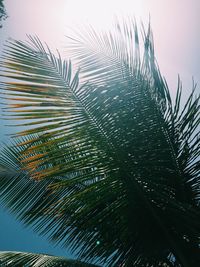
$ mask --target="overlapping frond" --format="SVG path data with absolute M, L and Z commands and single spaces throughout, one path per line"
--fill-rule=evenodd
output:
M 34 228 L 42 234 L 47 234 L 54 242 L 61 242 L 65 246 L 69 246 L 69 241 L 72 241 L 73 251 L 80 252 L 80 245 L 83 243 L 87 252 L 88 252 L 87 259 L 91 258 L 91 255 L 96 255 L 95 248 L 99 246 L 98 230 L 96 227 L 96 219 L 95 215 L 98 216 L 99 224 L 103 218 L 108 218 L 114 204 L 110 207 L 107 205 L 120 194 L 120 188 L 117 188 L 116 181 L 113 185 L 108 182 L 101 183 L 102 188 L 97 188 L 98 177 L 92 180 L 89 175 L 85 175 L 85 179 L 82 178 L 82 184 L 80 178 L 72 177 L 62 177 L 47 179 L 36 181 L 30 178 L 30 175 L 20 158 L 25 148 L 18 145 L 23 142 L 29 143 L 27 139 L 23 138 L 11 146 L 5 147 L 0 158 L 1 166 L 1 181 L 0 185 L 1 195 L 1 199 L 6 206 L 20 219 L 27 224 L 32 224 Z M 113 193 L 107 192 L 106 191 L 108 185 L 113 189 Z M 121 213 L 118 209 L 119 214 L 123 215 L 123 208 L 121 208 Z M 113 212 L 113 217 L 119 216 Z M 89 238 L 85 240 L 86 232 Z M 90 241 L 89 247 L 86 240 Z M 103 202 L 106 200 L 105 196 L 107 196 L 106 204 Z M 90 248 L 93 241 L 93 249 Z M 91 226 L 87 229 L 89 222 Z M 104 233 L 107 235 L 107 228 Z M 123 201 L 120 205 L 125 205 Z
M 67 267 L 97 267 L 97 265 L 89 264 L 74 260 L 70 260 L 63 257 L 58 257 L 49 255 L 41 254 L 28 253 L 24 252 L 19 252 L 8 251 L 4 252 L 0 252 L 0 264 L 1 266 L 5 266 L 14 267 L 12 266 L 19 267 L 27 267 L 25 266 L 38 267 Z
M 98 35 L 92 28 L 77 40 L 73 39 L 71 49 L 75 59 L 81 65 L 81 74 L 84 82 L 79 86 L 78 71 L 73 77 L 71 63 L 55 57 L 48 48 L 45 48 L 37 38 L 29 38 L 31 44 L 13 41 L 8 44 L 3 65 L 5 77 L 13 78 L 13 82 L 4 82 L 3 91 L 9 97 L 10 107 L 7 113 L 11 118 L 27 120 L 25 125 L 32 128 L 19 133 L 24 136 L 14 148 L 5 150 L 15 155 L 20 166 L 17 177 L 8 171 L 13 168 L 13 157 L 2 157 L 1 161 L 8 174 L 0 185 L 4 199 L 26 223 L 31 224 L 42 234 L 48 234 L 51 239 L 64 245 L 70 243 L 73 249 L 78 250 L 78 254 L 86 260 L 101 258 L 109 266 L 194 266 L 199 259 L 200 218 L 199 201 L 199 97 L 193 91 L 182 110 L 181 105 L 181 83 L 179 82 L 175 104 L 172 103 L 167 83 L 161 75 L 155 59 L 151 29 L 143 33 L 144 52 L 141 60 L 138 35 L 135 22 L 121 24 L 116 23 L 116 32 Z M 31 205 L 31 197 L 28 201 L 17 193 L 18 188 L 27 187 L 30 195 L 35 194 L 36 188 L 41 188 Z
M 83 33 L 77 41 L 73 39 L 71 47 L 72 53 L 82 69 L 83 77 L 102 87 L 101 91 L 97 89 L 97 99 L 94 113 L 98 110 L 102 111 L 102 117 L 105 121 L 104 130 L 108 124 L 107 131 L 112 136 L 111 128 L 118 129 L 112 137 L 112 142 L 117 142 L 116 146 L 122 148 L 120 152 L 121 157 L 120 162 L 125 161 L 127 166 L 137 164 L 133 172 L 138 171 L 136 176 L 142 177 L 141 181 L 137 181 L 145 186 L 150 193 L 150 200 L 157 203 L 161 210 L 170 208 L 171 216 L 163 217 L 160 222 L 163 226 L 170 219 L 173 226 L 180 227 L 180 216 L 177 220 L 174 214 L 188 212 L 186 216 L 190 216 L 190 208 L 194 216 L 187 226 L 182 222 L 183 228 L 189 228 L 182 231 L 182 239 L 188 230 L 196 228 L 193 238 L 196 240 L 196 249 L 199 242 L 199 227 L 197 227 L 199 220 L 199 152 L 199 96 L 194 97 L 195 88 L 191 94 L 185 106 L 181 108 L 181 82 L 179 81 L 175 105 L 173 105 L 167 84 L 161 75 L 155 59 L 151 29 L 144 33 L 144 54 L 142 60 L 138 58 L 139 50 L 137 49 L 139 44 L 137 30 L 134 23 L 128 25 L 124 22 L 122 25 L 117 24 L 116 31 L 98 35 L 91 29 L 88 34 Z M 176 238 L 173 233 L 168 239 L 172 247 L 177 242 Z M 104 93 L 105 105 L 100 107 L 101 99 L 99 91 Z M 102 107 L 107 108 L 107 118 Z M 133 57 L 133 47 L 135 43 L 135 57 Z M 90 102 L 94 98 L 89 94 Z M 112 110 L 109 106 L 115 106 Z M 148 239 L 152 241 L 153 237 Z

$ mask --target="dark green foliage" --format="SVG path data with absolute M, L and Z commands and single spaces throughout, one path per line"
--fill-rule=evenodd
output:
M 81 68 L 79 72 L 73 72 L 71 62 L 63 61 L 59 54 L 56 56 L 36 38 L 29 37 L 29 43 L 14 41 L 9 42 L 5 51 L 2 76 L 8 77 L 14 81 L 2 83 L 2 93 L 8 97 L 10 106 L 7 111 L 7 119 L 27 120 L 23 125 L 30 127 L 15 136 L 14 145 L 4 149 L 0 161 L 4 169 L 0 185 L 3 202 L 23 221 L 41 234 L 46 234 L 51 240 L 64 246 L 70 246 L 82 260 L 99 260 L 109 266 L 137 266 L 141 267 L 173 266 L 196 267 L 200 261 L 199 251 L 200 225 L 199 199 L 200 195 L 199 166 L 199 98 L 193 90 L 185 105 L 181 104 L 181 83 L 179 79 L 176 101 L 172 103 L 167 83 L 161 75 L 155 59 L 151 29 L 143 33 L 144 41 L 144 56 L 140 57 L 138 32 L 135 23 L 116 24 L 116 31 L 97 35 L 92 28 L 86 34 L 80 35 L 78 40 L 73 39 L 70 48 L 74 58 Z
M 6 19 L 7 17 L 7 16 L 4 5 L 3 0 L 0 0 L 0 28 L 2 28 L 2 24 L 1 21 Z

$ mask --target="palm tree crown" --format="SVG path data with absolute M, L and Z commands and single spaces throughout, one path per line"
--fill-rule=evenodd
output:
M 161 75 L 155 59 L 152 34 L 150 27 L 147 32 L 143 31 L 144 52 L 141 56 L 137 27 L 134 22 L 117 24 L 114 32 L 98 34 L 92 29 L 75 39 L 71 38 L 70 50 L 76 63 L 80 65 L 80 71 L 73 71 L 71 61 L 62 60 L 60 55 L 55 56 L 48 47 L 43 45 L 38 38 L 29 36 L 29 42 L 11 41 L 7 44 L 2 65 L 2 75 L 12 80 L 1 84 L 2 92 L 8 99 L 7 119 L 27 120 L 20 124 L 29 127 L 14 136 L 13 146 L 4 148 L 0 162 L 4 169 L 0 185 L 3 201 L 17 216 L 40 233 L 45 234 L 52 240 L 65 246 L 70 246 L 82 260 L 104 263 L 108 266 L 195 266 L 200 261 L 199 250 L 200 227 L 199 190 L 199 125 L 199 96 L 195 96 L 195 85 L 185 105 L 181 109 L 181 83 L 179 79 L 175 103 L 172 102 L 166 81 Z

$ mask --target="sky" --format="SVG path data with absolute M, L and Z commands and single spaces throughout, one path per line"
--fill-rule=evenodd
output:
M 183 98 L 185 98 L 191 90 L 192 86 L 192 76 L 199 85 L 200 83 L 199 51 L 200 45 L 200 33 L 199 29 L 200 21 L 199 13 L 200 7 L 200 0 L 95 0 L 35 0 L 4 0 L 5 6 L 9 17 L 4 23 L 3 27 L 0 31 L 0 51 L 8 38 L 13 38 L 19 40 L 27 40 L 26 34 L 36 35 L 53 49 L 58 49 L 63 56 L 67 57 L 67 38 L 65 37 L 81 26 L 89 24 L 98 29 L 112 29 L 112 25 L 114 21 L 115 17 L 135 17 L 140 29 L 141 21 L 147 26 L 150 17 L 151 25 L 153 30 L 156 56 L 158 62 L 162 73 L 166 78 L 173 96 L 175 93 L 178 75 L 179 73 L 183 84 Z M 39 252 L 60 255 L 70 256 L 70 253 L 58 248 L 55 248 L 51 245 L 43 238 L 37 236 L 30 229 L 26 229 L 19 223 L 15 221 L 14 217 L 1 208 L 0 213 L 0 238 L 1 236 L 0 250 L 13 250 Z M 0 117 L 0 141 L 6 141 L 5 134 L 11 133 L 14 129 L 3 126 L 5 124 Z M 200 92 L 200 86 L 197 86 L 197 91 Z

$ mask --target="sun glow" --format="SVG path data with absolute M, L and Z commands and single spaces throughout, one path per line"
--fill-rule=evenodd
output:
M 137 1 L 129 0 L 120 1 L 112 0 L 100 0 L 102 1 L 89 0 L 81 1 L 75 0 L 70 3 L 70 1 L 65 1 L 63 12 L 66 13 L 70 10 L 71 15 L 67 17 L 72 21 L 77 23 L 84 22 L 84 21 L 92 24 L 95 26 L 104 28 L 108 27 L 109 24 L 113 22 L 114 17 L 124 17 L 130 15 L 140 18 L 140 17 L 144 17 L 146 9 L 143 0 L 135 0 Z
M 181 76 L 188 80 L 188 86 L 191 86 L 191 76 L 199 77 L 197 58 L 194 51 L 198 51 L 200 43 L 199 27 L 198 23 L 199 17 L 197 5 L 200 7 L 200 0 L 193 0 L 189 1 L 183 0 L 165 0 L 161 1 L 157 0 L 75 0 L 28 0 L 6 0 L 6 7 L 9 18 L 5 21 L 3 29 L 1 29 L 1 35 L 3 32 L 3 37 L 0 41 L 9 37 L 16 39 L 26 39 L 26 34 L 36 35 L 43 41 L 47 42 L 50 47 L 59 49 L 61 52 L 65 50 L 67 43 L 67 39 L 64 35 L 70 35 L 75 30 L 79 29 L 84 25 L 90 25 L 97 29 L 111 29 L 116 17 L 121 18 L 135 17 L 139 27 L 142 21 L 146 27 L 150 17 L 151 25 L 153 30 L 155 43 L 155 49 L 159 64 L 163 73 L 166 75 L 169 81 L 173 79 L 175 84 L 177 80 L 177 73 L 183 74 Z
M 138 1 L 128 0 L 119 1 L 113 0 L 83 0 L 85 1 L 75 0 L 71 1 L 65 0 L 51 1 L 53 0 L 42 0 L 44 1 L 36 0 L 32 1 L 20 0 L 14 2 L 10 0 L 7 0 L 7 7 L 10 18 L 7 22 L 9 30 L 7 30 L 13 37 L 24 38 L 26 33 L 31 34 L 36 34 L 43 40 L 59 47 L 63 40 L 63 36 L 72 30 L 81 26 L 90 24 L 96 29 L 100 28 L 104 29 L 111 26 L 116 18 L 129 17 L 135 17 L 138 21 L 148 19 L 148 6 L 143 4 L 145 0 L 136 0 Z M 13 29 L 14 21 L 18 20 L 18 25 Z

